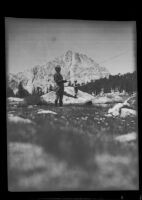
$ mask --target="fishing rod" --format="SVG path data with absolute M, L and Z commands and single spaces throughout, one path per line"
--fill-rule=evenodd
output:
M 128 50 L 126 51 L 125 51 L 112 57 L 110 57 L 110 58 L 103 61 L 99 62 L 101 64 L 107 62 L 111 60 L 119 57 L 127 53 L 129 50 Z

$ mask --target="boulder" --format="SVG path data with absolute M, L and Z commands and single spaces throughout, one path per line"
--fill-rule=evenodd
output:
M 136 140 L 137 136 L 136 132 L 131 132 L 133 133 L 127 133 L 129 134 L 122 135 L 115 137 L 115 140 L 121 142 L 130 142 Z
M 93 99 L 94 97 L 91 95 L 85 92 L 78 90 L 77 98 L 81 98 L 85 99 L 89 101 Z M 73 96 L 73 99 L 75 94 L 74 93 L 74 88 L 72 87 L 65 87 L 64 92 L 65 90 L 65 95 L 69 95 L 68 94 Z
M 134 95 L 132 96 L 127 99 L 122 103 L 117 103 L 119 104 L 114 105 L 114 107 L 109 109 L 108 112 L 108 114 L 112 114 L 114 116 L 119 116 L 124 118 L 128 116 L 136 116 L 136 110 L 134 110 L 134 108 L 136 109 L 136 95 Z
M 118 103 L 123 102 L 123 99 L 120 92 L 120 94 L 111 93 L 107 93 L 106 96 L 106 97 L 110 99 L 114 102 Z
M 137 98 L 135 93 L 134 95 L 128 98 L 124 103 L 124 106 L 126 104 L 129 108 L 136 109 L 137 109 Z
M 8 100 L 8 103 L 13 104 L 15 104 L 24 103 L 24 99 L 22 98 L 10 97 L 6 100 Z
M 131 109 L 127 108 L 123 108 L 122 107 L 120 116 L 123 118 L 127 117 L 128 116 L 136 116 L 137 114 L 136 110 Z
M 29 105 L 28 108 L 31 109 L 34 107 L 31 105 Z
M 123 102 L 123 98 L 117 95 L 106 95 L 104 96 L 98 96 L 93 99 L 92 102 L 94 105 L 103 104 L 109 104 L 114 103 Z
M 25 103 L 24 99 L 22 98 L 10 97 L 6 99 L 8 100 L 7 101 L 8 105 L 13 106 L 24 105 Z
M 38 114 L 56 114 L 58 113 L 48 110 L 39 109 L 37 113 Z
M 83 92 L 79 90 L 77 96 L 77 98 L 74 97 L 74 88 L 72 87 L 65 87 L 65 90 L 63 98 L 63 104 L 65 105 L 74 104 L 83 105 L 89 103 L 87 102 L 91 102 L 94 97 L 91 95 L 87 93 Z M 55 100 L 56 96 L 56 93 L 53 91 L 50 92 L 46 94 L 41 96 L 41 100 L 45 101 L 50 104 L 50 103 L 53 104 Z
M 10 97 L 8 99 L 9 102 L 21 102 L 25 100 L 22 98 Z
M 103 97 L 95 97 L 92 102 L 94 104 L 103 104 L 110 103 L 113 101 L 111 99 L 105 96 Z
M 12 123 L 27 123 L 28 124 L 33 123 L 30 119 L 26 119 L 18 116 L 16 116 L 12 114 L 8 114 L 8 121 Z
M 108 111 L 108 114 L 112 114 L 114 116 L 118 116 L 119 115 L 121 110 L 119 110 L 123 107 L 123 103 L 120 103 L 116 104 L 112 109 L 111 107 Z
M 45 167 L 46 165 L 45 161 L 43 159 L 44 152 L 42 148 L 42 147 L 32 144 L 28 143 L 12 142 L 11 141 L 8 145 L 9 153 L 9 167 L 12 168 L 17 169 L 20 171 L 26 171 L 42 167 Z

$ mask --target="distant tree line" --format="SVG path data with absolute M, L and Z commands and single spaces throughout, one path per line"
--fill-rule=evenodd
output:
M 6 92 L 6 96 L 9 97 L 14 97 L 23 98 L 28 96 L 32 96 L 30 95 L 34 96 L 37 95 L 35 96 L 40 96 L 44 94 L 44 92 L 43 92 L 41 87 L 33 88 L 33 90 L 31 94 L 23 87 L 22 81 L 21 81 L 18 86 L 18 91 L 15 95 L 12 89 L 7 85 Z M 47 86 L 46 94 L 47 93 L 54 90 L 53 86 L 50 84 L 48 88 Z
M 29 95 L 29 92 L 26 90 L 24 88 L 22 84 L 22 82 L 20 82 L 18 86 L 18 91 L 15 95 L 12 89 L 7 85 L 6 92 L 6 96 L 9 97 L 16 97 L 23 98 Z
M 93 93 L 97 95 L 98 94 L 103 90 L 104 93 L 108 93 L 112 91 L 112 90 L 122 92 L 124 91 L 128 93 L 132 93 L 136 91 L 137 91 L 137 74 L 135 70 L 133 73 L 120 74 L 114 75 L 110 75 L 109 78 L 103 78 L 96 80 L 91 80 L 91 82 L 84 83 L 80 84 L 82 85 L 78 84 L 78 89 L 91 94 Z M 32 94 L 31 94 L 25 89 L 24 88 L 22 82 L 20 82 L 18 86 L 18 90 L 17 94 L 14 94 L 13 90 L 9 87 L 7 85 L 6 93 L 7 97 L 16 97 L 23 98 L 32 95 L 36 95 L 40 96 L 44 94 L 42 90 L 42 88 L 38 87 L 33 89 Z M 54 87 L 51 85 L 50 84 L 48 88 L 47 86 L 47 93 L 54 90 Z M 70 80 L 70 83 L 69 81 L 68 86 L 73 86 L 73 85 Z
M 13 91 L 10 87 L 7 86 L 6 91 L 6 96 L 9 97 L 14 97 L 15 95 Z
M 98 94 L 103 90 L 104 93 L 108 93 L 112 91 L 112 90 L 122 92 L 124 91 L 128 93 L 132 93 L 136 91 L 137 91 L 137 74 L 135 70 L 133 73 L 128 73 L 124 74 L 110 75 L 109 78 L 103 78 L 93 81 L 93 80 L 90 82 L 86 84 L 78 85 L 79 86 L 78 88 L 83 91 L 91 94 L 93 93 L 97 95 Z

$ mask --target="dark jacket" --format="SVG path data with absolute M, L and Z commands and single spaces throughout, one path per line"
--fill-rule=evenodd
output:
M 56 72 L 54 75 L 54 80 L 56 83 L 56 87 L 55 91 L 58 92 L 63 92 L 64 90 L 64 83 L 67 81 L 63 80 L 63 78 L 61 74 Z
M 54 76 L 54 81 L 56 82 L 57 86 L 62 87 L 64 87 L 64 83 L 62 75 L 59 73 L 55 73 Z

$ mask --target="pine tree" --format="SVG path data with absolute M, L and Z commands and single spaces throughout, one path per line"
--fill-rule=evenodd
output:
M 71 81 L 69 81 L 68 86 L 71 86 Z
M 46 93 L 50 92 L 49 91 L 49 90 L 47 86 Z
M 9 97 L 14 97 L 15 95 L 13 91 L 10 87 L 7 87 L 6 92 L 6 96 Z
M 42 89 L 41 87 L 37 87 L 37 95 L 41 96 L 43 94 Z
M 22 82 L 20 82 L 18 86 L 18 96 L 21 98 L 25 98 L 23 97 L 29 96 L 29 95 L 28 91 L 23 88 Z
M 53 91 L 53 88 L 51 84 L 50 83 L 49 90 L 49 91 Z

